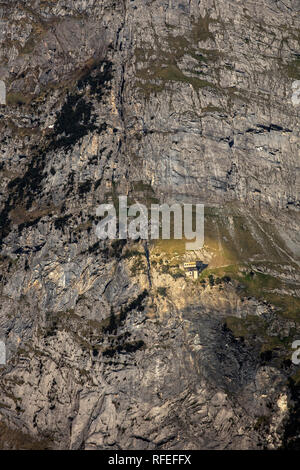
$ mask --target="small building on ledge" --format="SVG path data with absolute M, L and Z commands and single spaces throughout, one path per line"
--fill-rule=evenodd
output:
M 200 273 L 204 268 L 205 267 L 202 261 L 196 261 L 192 262 L 187 262 L 183 265 L 185 272 L 186 276 L 196 280 L 197 279 L 198 279 Z

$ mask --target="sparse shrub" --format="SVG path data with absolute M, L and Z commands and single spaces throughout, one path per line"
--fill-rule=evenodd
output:
M 55 220 L 54 225 L 56 230 L 60 230 L 64 231 L 64 228 L 66 223 L 71 217 L 71 215 L 66 215 L 61 217 L 60 217 Z

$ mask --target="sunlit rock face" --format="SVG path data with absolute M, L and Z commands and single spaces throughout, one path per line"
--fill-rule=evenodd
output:
M 5 344 L 6 364 L 0 367 L 0 448 L 122 449 L 243 449 L 298 448 L 299 373 L 292 361 L 292 342 L 300 338 L 299 161 L 300 68 L 299 53 L 300 11 L 299 1 L 271 1 L 122 0 L 31 1 L 2 3 L 0 14 L 0 121 L 1 125 L 0 180 L 0 222 L 1 270 L 0 339 Z M 186 252 L 184 240 L 144 241 L 100 241 L 96 235 L 96 209 L 101 203 L 114 202 L 119 194 L 128 196 L 128 201 L 147 204 L 180 201 L 205 204 L 205 246 L 200 252 Z M 198 259 L 207 266 L 196 281 L 185 277 L 182 263 Z

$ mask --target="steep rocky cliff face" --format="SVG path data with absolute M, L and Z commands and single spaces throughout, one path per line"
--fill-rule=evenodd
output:
M 14 0 L 0 3 L 3 33 L 0 37 L 0 77 L 7 86 L 7 103 L 1 106 L 0 201 L 1 288 L 0 337 L 6 343 L 8 359 L 0 374 L 0 447 L 5 448 L 125 449 L 243 449 L 299 447 L 299 371 L 291 361 L 293 341 L 300 339 L 300 255 L 299 212 L 300 168 L 299 159 L 300 1 L 200 0 Z M 118 195 L 128 195 L 129 200 L 147 203 L 183 201 L 205 204 L 205 247 L 199 252 L 185 252 L 184 241 L 99 241 L 95 233 L 97 205 L 116 200 Z M 186 278 L 180 267 L 185 260 L 202 259 L 207 267 L 196 282 Z

